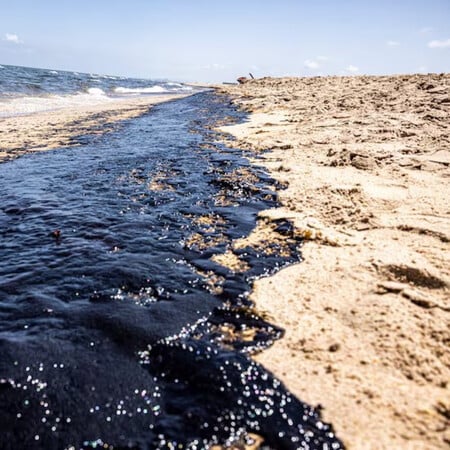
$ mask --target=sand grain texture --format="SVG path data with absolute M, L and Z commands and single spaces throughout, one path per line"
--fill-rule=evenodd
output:
M 231 145 L 252 149 L 259 153 L 256 163 L 266 166 L 274 178 L 287 184 L 287 189 L 279 192 L 282 207 L 262 213 L 265 218 L 290 218 L 305 239 L 302 263 L 285 269 L 274 276 L 257 281 L 253 295 L 257 308 L 268 312 L 286 331 L 285 337 L 255 358 L 274 373 L 300 398 L 312 404 L 322 404 L 325 420 L 332 422 L 349 449 L 442 449 L 450 446 L 450 351 L 449 253 L 450 231 L 450 74 L 380 77 L 336 77 L 265 79 L 251 81 L 242 86 L 224 86 L 217 89 L 251 114 L 248 123 L 220 128 L 238 138 Z

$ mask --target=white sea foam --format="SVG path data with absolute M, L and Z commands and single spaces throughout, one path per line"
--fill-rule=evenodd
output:
M 1 65 L 0 64 L 0 69 L 3 69 L 5 67 Z
M 113 90 L 117 94 L 132 94 L 137 95 L 141 94 L 168 93 L 175 93 L 181 91 L 192 91 L 192 87 L 184 86 L 178 83 L 166 83 L 166 85 L 171 87 L 166 88 L 158 85 L 147 87 L 135 88 L 117 87 Z
M 117 87 L 113 90 L 117 93 L 122 94 L 137 94 L 154 93 L 158 93 L 169 92 L 168 90 L 160 86 L 156 85 L 156 86 L 141 88 L 133 88 Z
M 58 72 L 54 70 L 49 71 L 50 74 L 58 74 Z
M 87 90 L 88 94 L 96 96 L 102 96 L 106 95 L 104 91 L 102 89 L 98 88 L 90 88 Z

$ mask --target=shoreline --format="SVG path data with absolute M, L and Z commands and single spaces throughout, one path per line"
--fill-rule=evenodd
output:
M 54 149 L 59 147 L 80 145 L 76 140 L 81 136 L 91 134 L 102 134 L 114 130 L 122 121 L 140 116 L 148 111 L 153 105 L 182 98 L 193 94 L 185 94 L 157 95 L 149 97 L 139 97 L 131 99 L 119 99 L 101 103 L 72 107 L 66 107 L 49 111 L 42 111 L 23 115 L 4 117 L 0 117 L 1 128 L 0 133 L 0 163 L 30 153 Z
M 338 77 L 267 79 L 251 81 L 241 86 L 219 86 L 216 91 L 232 98 L 236 105 L 251 114 L 246 124 L 224 126 L 219 129 L 236 137 L 229 145 L 258 151 L 270 149 L 253 162 L 266 168 L 272 177 L 289 186 L 278 193 L 282 207 L 262 212 L 261 219 L 289 218 L 304 238 L 303 261 L 255 283 L 252 297 L 258 310 L 269 313 L 275 323 L 286 330 L 285 337 L 254 358 L 284 382 L 288 389 L 300 399 L 314 405 L 322 404 L 324 421 L 331 422 L 348 449 L 446 449 L 450 439 L 448 424 L 450 364 L 448 345 L 450 337 L 449 271 L 450 213 L 448 202 L 450 170 L 450 74 L 378 77 Z

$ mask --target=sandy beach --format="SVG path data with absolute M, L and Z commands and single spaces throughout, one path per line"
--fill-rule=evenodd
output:
M 444 449 L 450 444 L 450 355 L 448 349 L 450 338 L 449 266 L 450 246 L 450 74 L 383 77 L 337 77 L 264 79 L 251 81 L 241 86 L 219 86 L 216 91 L 231 97 L 237 106 L 249 112 L 249 119 L 245 124 L 222 126 L 220 130 L 235 137 L 228 144 L 255 152 L 254 163 L 265 167 L 286 189 L 279 191 L 281 207 L 261 212 L 258 228 L 247 238 L 235 242 L 226 257 L 239 267 L 239 258 L 231 251 L 248 244 L 260 246 L 274 238 L 271 223 L 273 219 L 288 218 L 293 222 L 297 234 L 304 237 L 303 262 L 279 271 L 275 276 L 257 281 L 252 294 L 257 310 L 285 329 L 285 337 L 254 358 L 285 383 L 288 389 L 303 401 L 322 407 L 324 420 L 334 425 L 336 433 L 350 449 Z M 79 144 L 79 137 L 89 134 L 100 134 L 116 129 L 122 121 L 145 113 L 152 105 L 184 96 L 163 95 L 144 98 L 113 100 L 94 105 L 0 118 L 0 162 L 28 153 Z
M 349 449 L 444 449 L 450 444 L 450 352 L 449 258 L 450 254 L 450 74 L 402 76 L 366 77 L 268 78 L 250 81 L 242 86 L 221 86 L 218 91 L 232 97 L 234 103 L 250 113 L 248 122 L 220 128 L 237 139 L 229 144 L 254 150 L 258 156 L 255 163 L 265 166 L 273 177 L 288 186 L 279 192 L 281 207 L 261 213 L 261 228 L 267 227 L 266 239 L 270 238 L 270 219 L 290 218 L 304 239 L 303 262 L 256 283 L 253 296 L 257 309 L 269 315 L 276 324 L 286 328 L 285 337 L 257 356 L 257 360 L 277 376 L 302 400 L 322 406 L 325 420 L 331 422 Z M 250 243 L 261 238 L 249 236 Z
M 113 130 L 119 126 L 121 121 L 135 117 L 145 113 L 152 106 L 159 103 L 187 96 L 184 94 L 156 95 L 149 97 L 139 97 L 128 99 L 112 99 L 98 101 L 97 103 L 60 108 L 49 111 L 44 111 L 7 117 L 0 117 L 0 162 L 20 156 L 27 153 L 42 151 L 65 146 L 79 145 L 77 138 L 89 134 L 101 134 Z

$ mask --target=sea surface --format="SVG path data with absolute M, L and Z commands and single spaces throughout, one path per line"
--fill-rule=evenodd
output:
M 0 65 L 0 118 L 4 117 L 58 109 L 65 107 L 72 107 L 110 102 L 113 100 L 154 95 L 188 93 L 195 89 L 181 83 L 165 80 L 155 80 L 131 78 L 107 75 L 82 73 L 4 65 Z
M 81 138 L 80 146 L 27 155 L 0 165 L 0 449 L 128 449 L 206 449 L 215 444 L 243 449 L 260 435 L 264 440 L 261 449 L 342 449 L 330 426 L 322 422 L 319 411 L 291 395 L 280 381 L 249 357 L 282 336 L 283 331 L 260 314 L 249 299 L 253 281 L 300 259 L 300 243 L 289 222 L 281 220 L 272 224 L 280 240 L 263 248 L 244 247 L 235 252 L 242 265 L 241 271 L 232 271 L 214 261 L 213 255 L 226 253 L 235 239 L 247 236 L 256 225 L 257 212 L 277 205 L 277 184 L 260 168 L 249 163 L 246 152 L 223 145 L 213 125 L 243 121 L 247 117 L 224 98 L 207 91 L 179 100 L 160 104 L 141 117 L 126 121 L 119 131 Z M 120 86 L 127 87 L 138 81 L 120 80 Z M 164 86 L 146 81 L 141 87 Z

